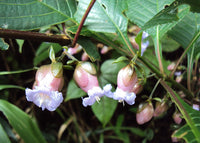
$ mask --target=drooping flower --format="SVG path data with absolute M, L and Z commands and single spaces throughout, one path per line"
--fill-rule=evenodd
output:
M 167 111 L 168 107 L 167 102 L 164 100 L 160 101 L 162 102 L 158 101 L 157 100 L 156 105 L 154 113 L 154 117 L 158 117 L 162 115 L 163 113 Z
M 63 100 L 63 97 L 61 92 L 64 82 L 62 64 L 60 63 L 53 63 L 51 64 L 42 66 L 37 70 L 35 78 L 35 81 L 32 89 L 26 88 L 25 92 L 26 94 L 26 99 L 31 102 L 32 102 L 37 105 L 37 106 L 42 108 L 42 110 L 47 109 L 50 111 L 54 111 L 60 105 Z
M 133 105 L 135 102 L 136 95 L 135 94 L 133 91 L 133 88 L 137 81 L 137 76 L 135 71 L 132 65 L 131 66 L 130 64 L 126 66 L 119 71 L 117 78 L 117 88 L 113 95 L 113 99 L 120 101 L 118 102 L 122 102 L 124 101 L 128 103 L 129 105 Z
M 147 103 L 141 103 L 138 108 L 138 110 L 136 116 L 136 120 L 139 125 L 141 125 L 149 121 L 150 121 L 153 116 L 154 112 L 154 110 L 153 106 L 151 102 Z
M 89 106 L 93 105 L 96 101 L 99 102 L 101 97 L 105 95 L 113 94 L 112 93 L 111 91 L 112 87 L 110 84 L 107 84 L 102 90 L 99 86 L 98 80 L 96 74 L 96 70 L 94 66 L 89 62 L 80 62 L 76 67 L 76 68 L 74 72 L 74 79 L 78 85 L 83 91 L 87 92 L 88 96 L 88 97 L 83 98 L 82 104 L 86 107 L 89 105 Z

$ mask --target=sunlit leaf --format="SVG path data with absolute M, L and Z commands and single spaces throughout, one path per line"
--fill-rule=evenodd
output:
M 8 120 L 10 124 L 16 131 L 24 141 L 24 142 L 29 143 L 44 143 L 46 142 L 43 137 L 42 134 L 39 129 L 36 123 L 24 112 L 15 106 L 4 100 L 0 100 L 0 111 L 3 112 L 3 113 Z
M 120 0 L 97 0 L 94 5 L 89 14 L 85 22 L 84 26 L 86 26 L 89 30 L 97 32 L 114 33 L 118 34 L 117 35 L 117 37 L 119 37 L 126 48 L 128 50 L 132 51 L 132 47 L 130 43 L 129 42 L 127 35 L 127 30 L 128 20 L 122 13 L 127 7 L 126 3 L 124 1 Z M 80 0 L 78 5 L 77 12 L 75 15 L 75 17 L 79 23 L 88 6 L 90 2 L 90 0 Z
M 61 0 L 57 1 L 53 0 L 14 0 L 16 1 L 8 0 L 1 0 L 0 3 L 0 26 L 1 28 L 10 29 L 27 30 L 31 29 L 35 29 L 48 25 L 52 25 L 64 22 L 72 18 L 74 13 L 75 13 L 76 7 L 76 2 L 73 0 Z

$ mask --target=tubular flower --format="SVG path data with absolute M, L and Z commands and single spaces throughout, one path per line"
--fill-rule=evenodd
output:
M 110 96 L 108 95 L 113 93 L 111 91 L 112 87 L 110 84 L 106 84 L 108 85 L 104 86 L 103 91 L 99 86 L 98 80 L 96 74 L 96 70 L 94 66 L 89 62 L 82 62 L 77 65 L 75 70 L 74 73 L 74 78 L 79 87 L 84 91 L 88 93 L 88 97 L 83 98 L 82 104 L 86 107 L 89 105 L 90 106 L 94 104 L 96 100 L 98 102 L 99 102 L 101 97 L 105 95 Z
M 26 94 L 26 99 L 31 102 L 32 102 L 37 105 L 37 106 L 42 108 L 42 110 L 47 109 L 50 111 L 54 111 L 60 105 L 63 100 L 63 97 L 61 92 L 64 82 L 62 64 L 60 63 L 51 63 L 53 64 L 41 66 L 36 72 L 35 81 L 32 89 L 26 88 L 25 92 Z
M 117 88 L 113 95 L 113 99 L 118 100 L 120 102 L 126 101 L 129 105 L 133 105 L 135 102 L 136 95 L 135 94 L 133 91 L 133 88 L 137 81 L 137 76 L 135 71 L 133 67 L 133 66 L 130 65 L 130 64 L 120 70 L 118 74 L 117 81 Z

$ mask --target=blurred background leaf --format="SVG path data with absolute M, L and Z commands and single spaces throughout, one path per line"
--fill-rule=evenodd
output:
M 11 125 L 16 131 L 24 141 L 24 142 L 29 143 L 44 143 L 46 142 L 36 123 L 24 112 L 14 105 L 10 103 L 9 102 L 4 100 L 0 100 L 0 110 L 6 117 Z

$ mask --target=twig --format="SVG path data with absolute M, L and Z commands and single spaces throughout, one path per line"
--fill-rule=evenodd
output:
M 4 29 L 0 29 L 0 37 L 4 38 L 17 39 L 33 40 L 45 42 L 50 42 L 59 43 L 64 45 L 68 45 L 72 42 L 71 41 L 67 36 L 63 35 L 54 35 L 35 32 L 25 31 L 14 30 Z
M 77 30 L 73 41 L 72 43 L 72 47 L 74 47 L 76 45 L 78 38 L 78 37 L 80 33 L 84 23 L 88 15 L 96 0 L 91 0 L 91 1 L 86 11 L 85 12 L 85 13 L 82 18 Z

